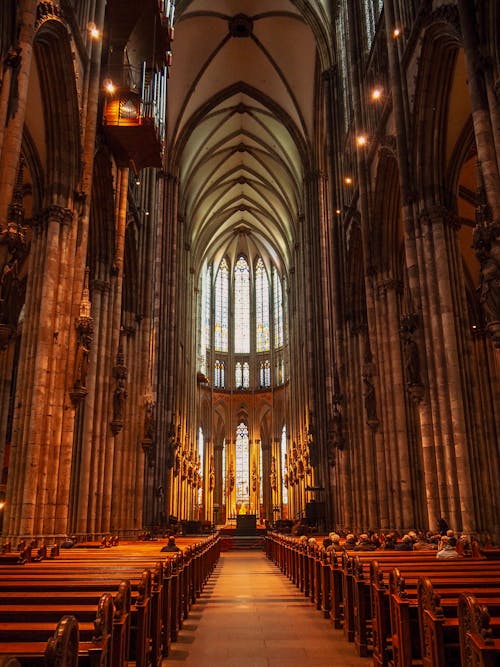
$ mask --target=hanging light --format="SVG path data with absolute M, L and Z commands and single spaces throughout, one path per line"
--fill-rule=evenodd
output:
M 116 87 L 111 79 L 107 78 L 103 80 L 103 86 L 105 90 L 108 94 L 112 94 L 116 91 Z
M 379 100 L 382 96 L 382 90 L 380 87 L 376 87 L 372 90 L 371 95 L 371 99 L 374 101 Z
M 352 177 L 348 176 L 346 176 L 345 175 L 344 180 L 345 185 L 352 185 L 353 181 Z
M 365 147 L 368 141 L 367 136 L 363 134 L 356 136 L 356 144 L 360 147 Z
M 401 29 L 397 27 L 395 27 L 393 31 L 393 38 L 397 39 L 401 34 Z

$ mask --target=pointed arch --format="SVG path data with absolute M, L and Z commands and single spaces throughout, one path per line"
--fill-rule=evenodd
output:
M 73 196 L 80 178 L 82 165 L 79 106 L 74 72 L 68 64 L 73 63 L 69 34 L 65 25 L 60 20 L 47 20 L 42 23 L 36 34 L 34 44 L 34 53 L 39 75 L 43 101 L 46 137 L 47 141 L 47 159 L 45 191 L 46 205 L 55 203 L 66 207 Z

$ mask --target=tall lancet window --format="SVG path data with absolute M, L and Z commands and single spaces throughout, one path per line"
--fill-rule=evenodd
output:
M 274 328 L 274 347 L 278 348 L 283 346 L 284 342 L 283 313 L 283 297 L 281 280 L 276 267 L 273 267 L 273 284 Z
M 200 474 L 203 479 L 204 473 L 204 438 L 203 431 L 201 427 L 199 427 L 198 436 L 198 451 L 200 463 Z M 200 485 L 198 492 L 198 504 L 201 505 L 202 503 L 202 486 Z
M 224 388 L 225 384 L 225 365 L 224 361 L 216 360 L 214 366 L 214 387 Z
M 228 319 L 229 281 L 229 269 L 226 259 L 223 259 L 219 267 L 215 287 L 215 321 L 214 342 L 215 350 L 221 352 L 228 352 L 228 336 L 229 324 Z
M 288 502 L 287 487 L 285 483 L 284 476 L 286 465 L 287 443 L 287 438 L 286 425 L 284 425 L 282 429 L 281 442 L 281 472 L 282 492 L 283 504 L 287 504 Z
M 235 385 L 237 389 L 242 388 L 243 386 L 243 381 L 242 366 L 241 362 L 237 362 L 235 365 Z
M 269 303 L 269 284 L 264 264 L 260 257 L 256 265 L 255 280 L 256 319 L 256 352 L 264 352 L 270 350 Z
M 250 353 L 250 276 L 249 265 L 244 257 L 240 256 L 235 264 L 234 275 L 234 353 Z
M 243 365 L 242 377 L 243 381 L 243 388 L 247 390 L 250 386 L 250 373 L 249 362 L 244 362 Z
M 201 341 L 200 345 L 201 353 L 201 365 L 200 369 L 202 373 L 207 373 L 207 351 L 210 347 L 210 332 L 211 290 L 211 266 L 209 266 L 202 272 L 201 305 L 202 314 L 201 321 Z
M 383 8 L 383 0 L 363 0 L 362 6 L 364 18 L 366 45 L 368 51 L 370 49 L 376 32 L 377 23 Z
M 249 503 L 249 439 L 248 428 L 242 421 L 237 428 L 236 437 L 236 468 L 235 472 L 236 494 L 236 503 L 240 505 Z

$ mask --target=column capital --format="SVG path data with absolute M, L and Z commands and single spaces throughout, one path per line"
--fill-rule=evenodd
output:
M 48 226 L 49 222 L 55 221 L 61 225 L 70 225 L 73 221 L 73 211 L 67 208 L 55 204 L 47 207 L 36 216 L 33 219 L 33 226 L 44 229 Z
M 456 231 L 461 227 L 458 216 L 457 215 L 444 206 L 437 204 L 433 206 L 421 209 L 417 216 L 420 224 L 429 226 L 430 227 L 438 223 L 440 223 Z

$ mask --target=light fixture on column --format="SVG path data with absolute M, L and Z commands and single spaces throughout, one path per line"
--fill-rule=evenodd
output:
M 110 78 L 107 78 L 103 80 L 103 85 L 104 89 L 108 94 L 112 94 L 116 91 L 116 87 L 113 82 Z
M 96 40 L 100 38 L 100 32 L 97 28 L 94 22 L 89 22 L 88 26 L 88 30 L 90 35 L 92 39 Z

